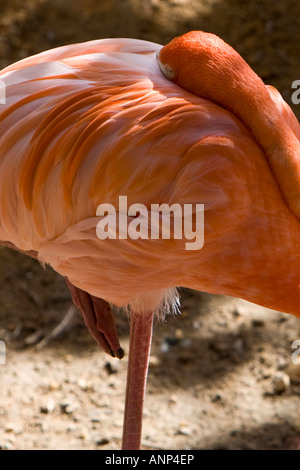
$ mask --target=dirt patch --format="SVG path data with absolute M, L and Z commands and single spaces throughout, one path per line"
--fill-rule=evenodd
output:
M 278 449 L 295 445 L 300 437 L 300 385 L 295 382 L 279 391 L 274 385 L 286 371 L 291 361 L 291 343 L 300 337 L 300 321 L 290 316 L 264 309 L 240 300 L 186 291 L 182 295 L 182 314 L 155 326 L 145 414 L 143 440 L 143 448 L 176 449 Z M 0 449 L 118 449 L 120 445 L 127 359 L 113 360 L 100 351 L 89 335 L 79 314 L 74 320 L 72 328 L 41 351 L 32 346 L 24 346 L 24 340 L 30 335 L 51 330 L 66 313 L 71 301 L 63 279 L 49 268 L 45 271 L 35 261 L 1 247 L 0 252 L 0 338 L 6 342 L 6 365 L 0 365 Z M 165 43 L 175 36 L 192 29 L 202 29 L 216 33 L 237 49 L 266 83 L 276 86 L 291 105 L 291 83 L 300 77 L 300 44 L 299 37 L 300 5 L 298 1 L 284 2 L 269 0 L 259 2 L 236 0 L 144 0 L 110 1 L 2 0 L 0 24 L 0 67 L 31 54 L 64 44 L 106 37 L 132 37 Z M 122 344 L 128 352 L 128 321 L 118 315 L 118 325 Z M 294 111 L 300 118 L 300 106 L 293 106 Z

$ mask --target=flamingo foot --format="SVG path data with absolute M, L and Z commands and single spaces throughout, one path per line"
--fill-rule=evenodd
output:
M 128 364 L 126 393 L 122 445 L 122 450 L 139 450 L 141 443 L 143 408 L 146 386 L 152 336 L 153 320 L 153 312 L 148 312 L 145 314 L 137 314 L 132 311 L 130 321 L 130 340 Z

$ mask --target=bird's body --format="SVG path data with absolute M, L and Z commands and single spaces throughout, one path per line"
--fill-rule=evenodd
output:
M 49 263 L 59 272 L 80 288 L 119 306 L 126 305 L 144 296 L 153 300 L 153 292 L 163 292 L 175 286 L 183 286 L 214 293 L 234 295 L 277 309 L 293 313 L 294 304 L 300 305 L 300 270 L 298 261 L 300 226 L 287 207 L 263 153 L 248 130 L 233 114 L 206 100 L 193 96 L 165 79 L 160 72 L 154 55 L 162 46 L 144 41 L 120 39 L 94 41 L 55 49 L 21 61 L 3 70 L 0 77 L 6 86 L 6 104 L 0 106 L 0 203 L 1 207 L 0 240 L 11 242 L 22 251 L 35 250 L 42 262 Z M 128 204 L 175 203 L 203 203 L 205 207 L 205 244 L 200 251 L 186 251 L 184 240 L 99 240 L 96 233 L 98 204 L 110 203 L 117 207 L 120 194 L 128 196 Z M 300 139 L 300 125 L 275 88 L 267 87 L 275 106 L 281 111 L 282 117 Z
M 137 314 L 158 309 L 164 299 L 172 298 L 173 287 L 181 286 L 218 294 L 234 295 L 271 308 L 300 316 L 300 223 L 287 204 L 262 148 L 251 131 L 233 112 L 203 98 L 195 96 L 167 80 L 160 72 L 156 58 L 160 45 L 143 41 L 124 39 L 110 39 L 63 47 L 25 59 L 2 70 L 0 78 L 6 87 L 6 104 L 0 107 L 0 240 L 26 252 L 36 252 L 39 260 L 50 265 L 78 288 L 117 306 L 129 305 Z M 186 251 L 184 239 L 98 239 L 96 229 L 100 217 L 95 215 L 99 204 L 110 203 L 117 207 L 121 195 L 127 195 L 129 205 L 139 203 L 149 207 L 154 203 L 205 204 L 203 249 Z M 299 142 L 300 126 L 289 107 L 273 87 L 265 87 L 276 111 Z

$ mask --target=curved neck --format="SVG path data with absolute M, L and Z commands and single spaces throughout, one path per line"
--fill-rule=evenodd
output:
M 286 203 L 295 216 L 300 220 L 300 142 L 294 133 L 289 127 L 274 104 L 263 82 L 235 50 L 215 35 L 201 32 L 192 32 L 175 39 L 161 49 L 159 56 L 159 61 L 162 71 L 167 70 L 166 77 L 170 73 L 170 69 L 175 71 L 173 81 L 183 88 L 200 97 L 206 98 L 220 105 L 235 114 L 251 132 L 253 136 L 264 152 L 278 184 L 279 188 Z
M 238 85 L 227 89 L 227 98 L 221 97 L 219 103 L 227 109 L 233 112 L 245 125 L 251 132 L 257 142 L 261 147 L 265 154 L 276 179 L 282 194 L 288 206 L 297 218 L 300 219 L 300 142 L 283 118 L 275 106 L 266 87 L 257 75 L 248 67 L 248 74 L 241 76 Z

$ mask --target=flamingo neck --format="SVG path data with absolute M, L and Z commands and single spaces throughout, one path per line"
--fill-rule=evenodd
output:
M 274 175 L 280 190 L 285 201 L 292 213 L 300 220 L 300 143 L 297 137 L 284 120 L 275 106 L 267 89 L 262 81 L 252 70 L 245 62 L 247 68 L 239 77 L 239 81 L 236 80 L 236 68 L 227 78 L 228 87 L 226 87 L 226 95 L 222 90 L 219 97 L 217 92 L 211 99 L 236 115 L 246 126 L 262 149 Z
M 295 216 L 300 220 L 300 144 L 298 139 L 286 123 L 275 106 L 264 83 L 234 49 L 216 36 L 211 34 L 195 31 L 174 39 L 160 51 L 158 61 L 164 75 L 186 90 L 200 97 L 208 99 L 220 105 L 237 116 L 246 126 L 262 149 L 274 174 L 280 190 L 286 203 Z M 173 74 L 170 78 L 170 69 Z

